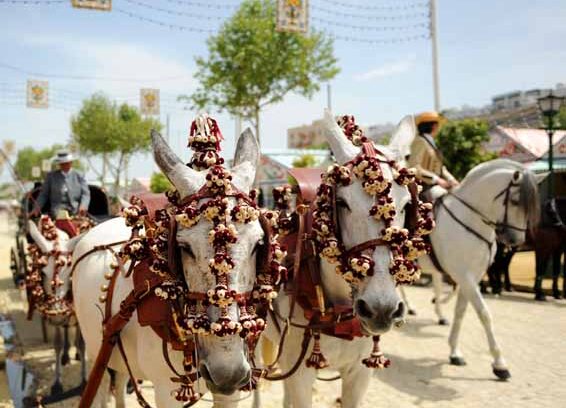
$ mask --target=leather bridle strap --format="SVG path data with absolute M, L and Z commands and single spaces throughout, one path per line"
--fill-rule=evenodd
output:
M 373 250 L 380 246 L 387 246 L 388 244 L 387 242 L 380 238 L 376 239 L 373 239 L 357 245 L 351 248 L 342 255 L 347 258 L 363 252 L 367 250 Z

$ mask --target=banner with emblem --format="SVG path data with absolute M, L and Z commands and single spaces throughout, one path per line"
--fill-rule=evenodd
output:
M 306 33 L 308 30 L 308 0 L 277 0 L 276 27 L 277 31 Z
M 159 89 L 152 89 L 146 88 L 140 90 L 140 110 L 142 114 L 147 115 L 160 115 L 160 102 Z
M 48 81 L 32 80 L 27 80 L 27 107 L 32 108 L 40 108 L 44 109 L 48 108 L 49 104 L 48 85 Z
M 107 11 L 111 10 L 112 0 L 71 0 L 72 6 L 76 8 L 83 8 L 96 10 Z

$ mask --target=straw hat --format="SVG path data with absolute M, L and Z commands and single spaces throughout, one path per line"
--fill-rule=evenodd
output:
M 71 162 L 75 160 L 75 157 L 70 152 L 66 151 L 58 151 L 56 155 L 53 160 L 54 163 L 59 164 L 67 163 Z

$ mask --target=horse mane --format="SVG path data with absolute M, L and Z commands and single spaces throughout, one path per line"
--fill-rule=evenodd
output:
M 522 164 L 508 159 L 496 159 L 479 164 L 471 170 L 470 170 L 462 182 L 462 186 L 472 183 L 492 172 L 496 170 L 505 169 L 515 171 L 519 171 L 523 176 L 519 185 L 520 198 L 519 199 L 519 204 L 527 216 L 528 225 L 530 229 L 537 227 L 540 219 L 540 203 L 538 191 L 538 185 L 534 173 Z

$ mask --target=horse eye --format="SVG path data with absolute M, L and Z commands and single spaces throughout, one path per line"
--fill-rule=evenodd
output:
M 351 210 L 348 204 L 345 200 L 341 198 L 337 198 L 336 203 L 338 207 L 346 209 L 349 211 L 351 211 Z
M 254 247 L 252 253 L 252 255 L 256 253 L 260 247 L 262 247 L 264 244 L 264 240 L 262 239 L 258 241 Z
M 192 258 L 195 258 L 195 256 L 190 245 L 189 244 L 180 245 L 182 251 Z

